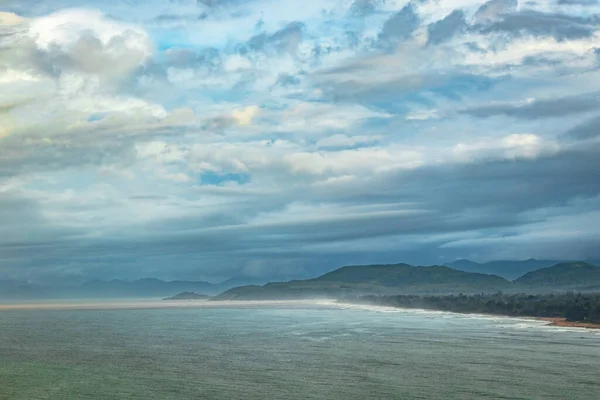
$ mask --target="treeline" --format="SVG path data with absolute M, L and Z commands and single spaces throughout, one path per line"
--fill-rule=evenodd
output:
M 544 317 L 555 317 L 564 318 L 568 321 L 575 322 L 600 323 L 600 294 L 589 294 L 575 293 L 534 295 L 524 294 L 509 294 L 497 293 L 493 294 L 428 296 L 406 295 L 379 296 L 375 295 L 362 296 L 342 299 L 344 301 L 365 304 L 388 306 L 402 308 L 423 309 L 464 313 L 476 313 L 515 316 Z

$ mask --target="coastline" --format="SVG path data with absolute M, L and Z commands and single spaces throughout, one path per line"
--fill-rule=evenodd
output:
M 558 317 L 534 317 L 534 319 L 542 321 L 549 322 L 550 326 L 562 327 L 577 328 L 596 329 L 600 329 L 600 324 L 595 323 L 577 322 L 568 321 L 564 318 Z
M 374 306 L 395 309 L 441 312 L 447 312 L 466 315 L 472 314 L 496 317 L 520 318 L 546 322 L 548 326 L 571 328 L 600 329 L 600 324 L 596 323 L 566 321 L 565 317 L 557 317 L 518 316 L 502 314 L 457 312 L 443 310 L 420 308 L 408 308 L 341 301 L 332 299 L 306 300 L 257 300 L 243 301 L 229 300 L 223 301 L 189 300 L 172 301 L 158 300 L 139 300 L 103 301 L 67 301 L 32 303 L 0 303 L 0 311 L 29 310 L 114 310 L 193 308 L 245 307 L 278 306 L 337 305 L 354 306 Z
M 369 306 L 374 306 L 395 309 L 424 311 L 435 312 L 445 312 L 466 315 L 478 315 L 492 317 L 500 317 L 524 319 L 546 322 L 548 326 L 571 328 L 600 329 L 600 323 L 576 322 L 568 321 L 563 317 L 547 317 L 525 316 L 519 316 L 503 314 L 481 313 L 460 312 L 426 308 L 408 308 L 364 303 L 342 302 L 338 301 L 335 303 L 348 305 Z

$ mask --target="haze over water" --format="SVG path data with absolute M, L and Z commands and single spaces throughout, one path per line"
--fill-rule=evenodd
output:
M 72 305 L 53 310 L 31 309 L 0 311 L 0 399 L 275 399 L 476 399 L 591 399 L 600 392 L 599 375 L 600 331 L 549 327 L 538 321 L 497 317 L 471 316 L 434 312 L 396 310 L 372 307 L 342 306 L 326 302 L 293 302 L 205 304 L 187 302 L 180 308 L 151 308 L 161 305 L 149 303 L 147 309 L 129 304 L 101 306 L 97 309 L 73 309 Z

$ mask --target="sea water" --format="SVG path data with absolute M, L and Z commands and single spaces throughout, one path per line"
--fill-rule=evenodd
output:
M 382 399 L 600 399 L 600 331 L 554 327 L 532 320 L 336 304 L 332 302 L 217 303 L 213 302 L 60 304 L 0 310 L 0 399 Z

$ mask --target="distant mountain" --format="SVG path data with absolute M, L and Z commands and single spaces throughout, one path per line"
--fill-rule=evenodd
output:
M 81 297 L 115 298 L 150 297 L 164 297 L 183 292 L 197 292 L 211 294 L 215 294 L 219 292 L 219 288 L 211 283 L 200 281 L 164 281 L 152 278 L 148 278 L 132 281 L 116 280 L 106 281 L 96 280 L 85 283 L 78 291 Z
M 483 266 L 484 265 L 467 259 L 459 259 L 452 262 L 444 264 L 445 265 L 452 268 L 465 271 L 468 272 L 476 272 L 481 270 Z
M 420 294 L 487 293 L 499 291 L 512 292 L 585 291 L 600 291 L 600 267 L 593 266 L 593 262 L 568 262 L 556 263 L 552 261 L 531 259 L 522 261 L 495 261 L 482 264 L 467 260 L 457 260 L 446 266 L 417 267 L 406 264 L 354 266 L 346 266 L 312 279 L 270 283 L 260 279 L 239 277 L 217 284 L 200 281 L 164 281 L 152 278 L 141 279 L 133 281 L 115 280 L 108 281 L 94 280 L 79 286 L 38 285 L 22 281 L 0 280 L 0 300 L 45 299 L 121 298 L 165 298 L 184 292 L 201 293 L 213 296 L 221 293 L 216 299 L 276 299 L 331 298 L 348 295 L 379 294 Z M 514 282 L 506 280 L 518 277 Z
M 248 286 L 233 288 L 216 297 L 216 299 L 289 299 L 293 298 L 332 297 L 343 295 L 411 293 L 470 293 L 493 292 L 510 288 L 512 284 L 502 277 L 461 271 L 444 266 L 415 267 L 405 264 L 389 265 L 351 266 L 343 267 L 314 279 L 275 283 L 270 283 L 263 286 Z
M 174 296 L 163 299 L 164 300 L 206 300 L 210 299 L 210 296 L 199 294 L 192 292 L 183 292 Z
M 162 298 L 172 296 L 184 292 L 203 293 L 207 295 L 214 295 L 237 286 L 253 284 L 265 284 L 268 280 L 253 278 L 238 277 L 230 279 L 219 284 L 213 284 L 202 281 L 165 281 L 153 278 L 147 278 L 131 281 L 117 279 L 108 281 L 100 280 L 93 280 L 80 285 L 73 285 L 69 286 L 32 284 L 24 281 L 8 280 L 0 280 L 0 300 L 52 299 L 80 299 L 133 298 Z
M 464 272 L 444 266 L 413 266 L 406 264 L 395 264 L 393 265 L 347 266 L 338 269 L 310 281 L 356 283 L 368 283 L 384 287 L 403 288 L 417 288 L 453 285 L 457 287 L 466 286 L 467 288 L 490 287 L 497 288 L 506 287 L 508 283 L 505 279 L 497 276 Z
M 543 289 L 560 290 L 589 291 L 600 290 L 600 267 L 584 262 L 572 262 L 570 263 L 560 263 L 551 267 L 545 268 L 530 272 L 515 280 L 515 284 L 523 287 L 527 287 Z
M 235 287 L 253 285 L 263 285 L 269 282 L 269 280 L 264 278 L 237 277 L 235 277 L 224 281 L 217 285 L 219 291 L 221 292 Z
M 18 299 L 16 300 L 25 299 L 39 299 L 51 297 L 52 292 L 51 288 L 40 285 L 35 285 L 25 281 L 7 280 L 0 280 L 0 299 Z
M 479 263 L 464 259 L 460 259 L 446 264 L 445 265 L 452 268 L 468 272 L 474 272 L 488 274 L 498 275 L 510 280 L 513 280 L 528 272 L 552 266 L 562 262 L 563 261 L 530 259 L 520 261 L 500 260 L 483 263 Z

